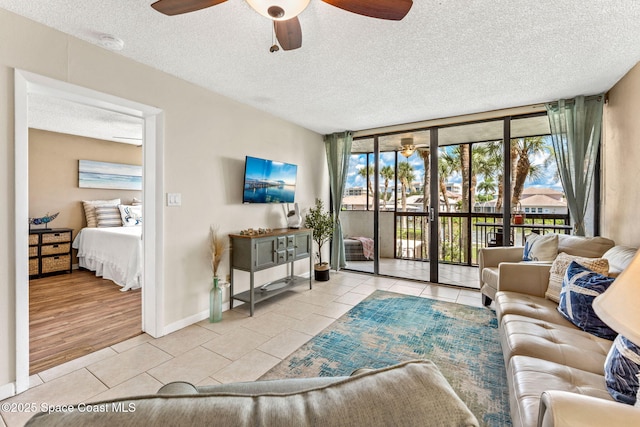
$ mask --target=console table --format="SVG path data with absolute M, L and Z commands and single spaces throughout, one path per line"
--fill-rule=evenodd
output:
M 311 255 L 312 247 L 312 229 L 285 229 L 274 229 L 270 233 L 249 235 L 230 234 L 231 251 L 230 258 L 230 308 L 233 308 L 233 299 L 249 303 L 251 317 L 254 313 L 254 305 L 259 302 L 291 289 L 293 287 L 308 282 L 310 290 L 312 286 L 312 259 Z M 262 285 L 256 288 L 254 281 L 254 272 L 289 264 L 289 271 L 286 277 Z M 248 291 L 234 294 L 234 270 L 250 272 L 250 287 Z M 294 261 L 309 259 L 309 278 L 294 275 Z

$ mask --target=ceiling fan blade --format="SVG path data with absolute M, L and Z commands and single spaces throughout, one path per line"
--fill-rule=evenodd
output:
M 399 20 L 403 19 L 412 7 L 413 0 L 321 0 L 334 6 L 357 14 L 375 18 L 390 20 Z
M 170 16 L 196 11 L 202 9 L 223 3 L 228 0 L 159 0 L 150 5 L 157 11 Z
M 297 17 L 283 21 L 274 21 L 275 32 L 278 41 L 283 50 L 292 50 L 300 48 L 302 43 L 302 36 L 300 23 Z

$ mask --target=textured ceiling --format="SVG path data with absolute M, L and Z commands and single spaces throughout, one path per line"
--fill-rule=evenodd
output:
M 44 1 L 0 0 L 1 7 L 96 44 L 100 34 L 112 34 L 124 40 L 125 46 L 120 54 L 321 133 L 363 129 L 538 103 L 581 94 L 593 94 L 609 90 L 640 58 L 640 1 L 566 0 L 561 2 L 521 0 L 414 0 L 413 8 L 402 22 L 391 22 L 362 17 L 333 7 L 319 0 L 313 0 L 299 18 L 303 33 L 303 47 L 295 51 L 271 53 L 271 22 L 254 11 L 242 0 L 230 0 L 217 6 L 180 16 L 167 17 L 149 7 L 153 0 L 50 0 Z
M 88 137 L 111 141 L 138 145 L 142 145 L 143 133 L 143 119 L 78 103 L 49 96 L 31 93 L 28 100 L 29 110 L 29 127 L 44 130 Z

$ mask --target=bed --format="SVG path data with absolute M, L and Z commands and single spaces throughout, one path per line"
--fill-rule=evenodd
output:
M 78 250 L 79 267 L 94 271 L 96 275 L 112 281 L 122 287 L 122 291 L 139 288 L 141 287 L 142 267 L 142 226 L 128 226 L 126 227 L 83 228 L 74 239 L 72 247 Z

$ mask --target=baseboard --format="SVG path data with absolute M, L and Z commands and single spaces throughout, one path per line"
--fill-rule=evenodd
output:
M 196 323 L 208 318 L 209 316 L 209 311 L 208 309 L 201 312 L 165 326 L 163 329 L 163 336 L 179 330 Z M 229 302 L 223 304 L 223 312 L 229 310 Z
M 10 383 L 0 386 L 0 400 L 2 400 L 15 396 L 15 383 Z

